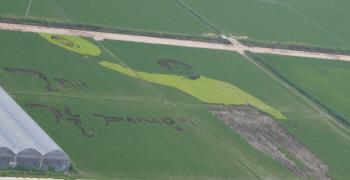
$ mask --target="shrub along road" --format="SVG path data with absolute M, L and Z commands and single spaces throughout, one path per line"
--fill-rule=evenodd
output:
M 43 33 L 69 35 L 87 37 L 91 37 L 97 40 L 101 40 L 106 39 L 113 40 L 126 41 L 146 43 L 178 46 L 199 48 L 212 49 L 231 51 L 236 51 L 244 55 L 244 51 L 250 51 L 254 53 L 261 53 L 281 55 L 292 56 L 304 57 L 324 59 L 350 61 L 350 56 L 334 54 L 319 53 L 315 52 L 299 51 L 287 50 L 270 48 L 250 47 L 244 46 L 234 39 L 230 38 L 228 39 L 233 43 L 229 45 L 227 44 L 209 43 L 196 41 L 162 38 L 132 35 L 111 33 L 92 31 L 72 29 L 68 29 L 52 27 L 37 26 L 31 25 L 13 24 L 7 23 L 0 23 L 0 29 L 3 30 L 20 31 L 24 32 Z

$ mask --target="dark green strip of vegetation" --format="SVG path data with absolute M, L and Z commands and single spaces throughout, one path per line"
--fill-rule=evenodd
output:
M 208 21 L 201 15 L 191 8 L 186 4 L 180 0 L 172 0 L 184 9 L 194 16 L 199 20 L 202 22 L 214 31 L 215 31 L 217 35 L 218 35 L 222 34 L 220 30 L 214 25 Z
M 335 53 L 339 54 L 350 55 L 350 49 L 348 48 L 343 48 L 337 47 L 339 48 L 334 47 L 320 46 L 311 45 L 306 43 L 288 42 L 265 41 L 261 40 L 243 39 L 242 39 L 236 39 L 238 40 L 243 44 L 249 46 L 255 46 L 262 47 L 275 48 L 292 50 L 303 51 L 317 52 L 326 53 Z
M 19 24 L 25 24 L 41 26 L 54 27 L 83 30 L 94 31 L 105 32 L 125 34 L 156 37 L 163 38 L 186 40 L 199 41 L 203 42 L 216 43 L 231 44 L 227 39 L 223 39 L 219 37 L 215 37 L 196 35 L 190 35 L 180 34 L 161 32 L 145 31 L 143 30 L 127 29 L 111 27 L 85 23 L 62 22 L 50 21 L 39 19 L 31 19 L 27 18 L 26 20 L 23 18 L 9 18 L 0 16 L 0 22 L 14 23 Z
M 305 91 L 297 85 L 287 78 L 280 73 L 271 66 L 265 61 L 263 59 L 259 57 L 255 54 L 249 51 L 245 51 L 245 52 L 249 57 L 253 59 L 260 64 L 268 69 L 277 76 L 284 81 L 297 90 L 305 96 L 311 100 L 333 117 L 339 121 L 337 122 L 339 122 L 344 125 L 349 129 L 350 129 L 350 121 L 330 108 L 315 97 L 311 95 Z
M 296 163 L 301 169 L 305 170 L 306 165 L 301 162 L 294 156 L 284 148 L 279 146 L 279 145 L 274 142 L 274 141 L 264 134 L 263 133 L 264 137 L 266 137 L 268 139 L 279 148 L 277 149 L 279 150 L 285 154 L 287 158 L 288 158 Z
M 26 166 L 22 165 L 17 166 L 13 168 L 9 167 L 4 170 L 0 170 L 0 177 L 24 177 L 43 178 L 66 179 L 74 179 L 78 178 L 79 179 L 83 178 L 75 168 L 73 163 L 72 162 L 69 169 L 69 173 L 64 173 L 63 171 L 57 172 L 55 172 L 55 168 L 50 166 L 49 166 L 48 170 L 37 168 L 30 168 Z

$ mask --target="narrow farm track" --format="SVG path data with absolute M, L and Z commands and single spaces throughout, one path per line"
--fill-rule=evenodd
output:
M 86 37 L 91 37 L 97 40 L 102 40 L 106 39 L 113 40 L 125 41 L 145 43 L 167 45 L 188 47 L 210 49 L 222 50 L 229 51 L 235 51 L 244 54 L 244 51 L 248 50 L 254 53 L 261 53 L 281 55 L 302 57 L 315 58 L 334 60 L 350 61 L 350 56 L 333 54 L 321 53 L 314 52 L 298 51 L 278 49 L 268 48 L 250 47 L 244 46 L 239 43 L 234 39 L 229 39 L 233 44 L 223 44 L 209 43 L 196 41 L 182 40 L 162 38 L 142 36 L 111 33 L 91 31 L 59 28 L 29 25 L 16 24 L 6 23 L 0 23 L 0 30 L 5 30 L 26 32 L 39 33 L 46 33 L 55 34 L 70 35 Z

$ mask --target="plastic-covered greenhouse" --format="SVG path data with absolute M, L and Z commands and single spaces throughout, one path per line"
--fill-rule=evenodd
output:
M 8 95 L 4 89 L 0 87 L 0 169 L 4 169 L 10 167 L 15 167 L 21 165 L 31 168 L 35 168 L 48 169 L 50 166 L 55 168 L 55 171 L 65 171 L 69 169 L 70 159 L 68 155 L 60 148 L 20 106 Z

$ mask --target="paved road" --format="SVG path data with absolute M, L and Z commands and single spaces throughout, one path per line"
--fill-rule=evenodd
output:
M 233 43 L 229 45 L 225 44 L 208 43 L 202 42 L 185 40 L 181 40 L 162 38 L 142 36 L 121 34 L 101 32 L 68 29 L 51 27 L 36 26 L 30 25 L 15 24 L 5 23 L 0 23 L 0 30 L 6 30 L 17 31 L 39 33 L 46 33 L 68 35 L 80 36 L 87 37 L 91 37 L 97 40 L 102 40 L 106 39 L 113 40 L 126 41 L 146 43 L 178 46 L 199 48 L 212 49 L 231 51 L 236 51 L 243 54 L 243 51 L 248 50 L 255 53 L 261 53 L 281 55 L 292 56 L 304 57 L 326 59 L 333 60 L 337 60 L 350 61 L 350 56 L 332 54 L 309 52 L 288 50 L 268 48 L 250 47 L 244 46 L 234 39 L 228 39 Z

